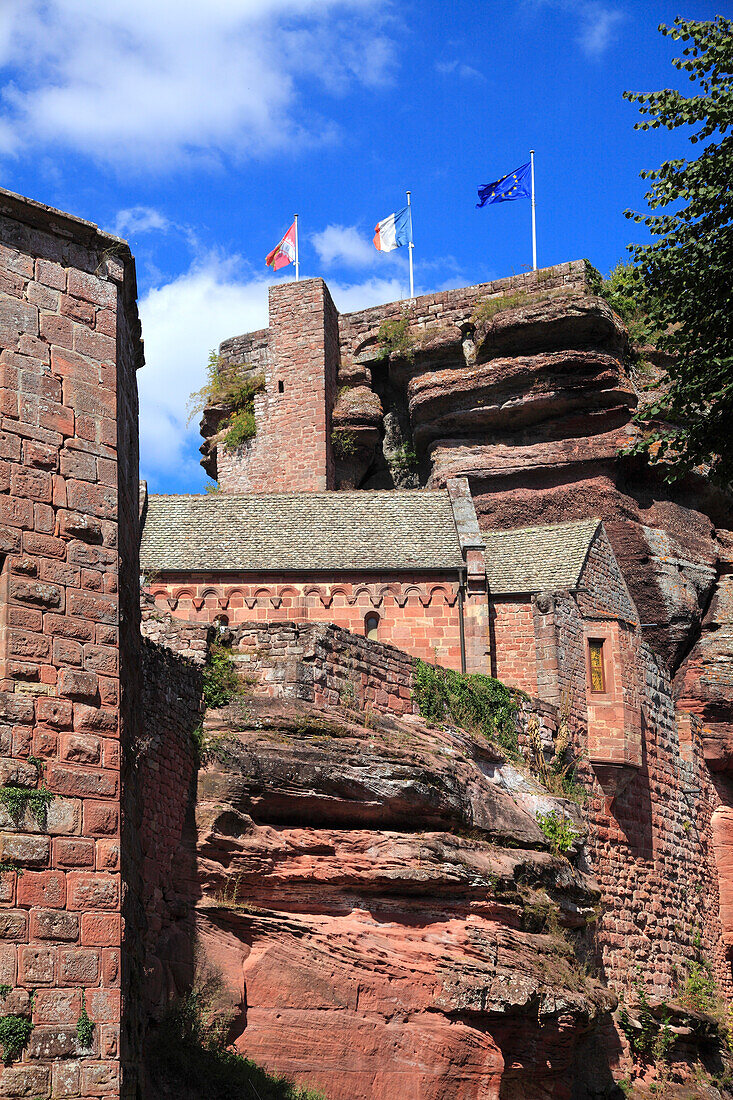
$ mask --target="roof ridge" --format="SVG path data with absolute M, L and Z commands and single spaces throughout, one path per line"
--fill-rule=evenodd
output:
M 537 524 L 524 527 L 512 528 L 496 528 L 485 530 L 481 534 L 488 535 L 501 535 L 524 534 L 536 531 L 556 530 L 561 528 L 574 527 L 592 526 L 594 532 L 603 521 L 600 517 L 588 517 L 587 519 L 557 522 L 559 523 Z
M 225 501 L 269 499 L 268 500 L 301 498 L 305 500 L 317 498 L 336 501 L 346 499 L 369 499 L 377 496 L 386 498 L 403 497 L 412 497 L 423 500 L 425 497 L 448 498 L 448 489 L 380 489 L 378 490 L 313 490 L 270 492 L 229 492 L 197 493 L 149 493 L 149 498 L 157 500 L 202 500 L 220 503 Z

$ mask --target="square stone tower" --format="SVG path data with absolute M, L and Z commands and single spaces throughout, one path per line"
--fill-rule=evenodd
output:
M 338 314 L 324 281 L 318 278 L 272 286 L 269 292 L 269 329 L 225 342 L 220 351 L 226 365 L 250 364 L 263 368 L 265 391 L 255 396 L 256 437 L 232 453 L 217 442 L 215 467 L 207 466 L 224 491 L 247 492 L 313 491 L 335 488 L 335 467 L 331 441 L 331 412 L 335 401 L 339 360 Z

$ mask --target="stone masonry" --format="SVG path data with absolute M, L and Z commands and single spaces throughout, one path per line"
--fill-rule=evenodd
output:
M 255 363 L 263 368 L 265 391 L 254 398 L 258 431 L 256 438 L 232 455 L 222 445 L 217 448 L 218 478 L 222 487 L 230 491 L 292 491 L 334 489 L 334 462 L 331 443 L 331 411 L 334 403 L 339 359 L 338 338 L 338 315 L 323 279 L 311 279 L 296 283 L 284 283 L 270 288 L 270 313 L 272 337 L 266 356 L 256 356 Z M 236 352 L 246 356 L 250 348 L 237 345 Z M 225 363 L 230 360 L 224 345 L 221 354 Z
M 127 1036 L 120 1036 L 121 1004 L 129 968 L 122 960 L 125 860 L 121 855 L 121 789 L 133 727 L 138 643 L 137 414 L 136 369 L 143 363 L 133 261 L 126 244 L 86 223 L 3 191 L 0 200 L 0 689 L 0 981 L 11 989 L 0 1010 L 32 1018 L 33 1029 L 23 1055 L 0 1069 L 0 1094 L 4 1097 L 82 1097 L 99 1100 L 134 1094 L 133 1075 L 126 1070 L 138 1057 Z M 84 1003 L 95 1028 L 90 1048 L 82 1047 L 75 1030 Z

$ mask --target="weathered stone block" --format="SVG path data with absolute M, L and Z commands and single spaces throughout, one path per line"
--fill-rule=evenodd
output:
M 30 929 L 30 935 L 32 939 L 53 941 L 69 941 L 76 942 L 79 938 L 79 917 L 75 914 L 68 913 L 58 910 L 35 910 L 31 912 Z
M 119 904 L 119 877 L 115 875 L 72 871 L 68 875 L 68 906 L 70 910 L 116 910 Z
M 19 910 L 0 910 L 0 940 L 10 940 L 20 942 L 27 942 L 28 936 L 28 916 L 26 912 Z
M 19 981 L 27 984 L 32 987 L 37 984 L 51 985 L 55 977 L 55 967 L 56 949 L 51 947 L 24 946 L 19 948 L 18 963 L 18 971 Z
M 85 672 L 69 669 L 63 669 L 59 672 L 58 681 L 58 690 L 60 695 L 76 700 L 90 701 L 98 697 L 99 685 L 98 677 L 95 673 Z
M 98 950 L 75 947 L 73 948 L 60 948 L 59 953 L 59 978 L 62 984 L 88 986 L 96 984 L 99 978 L 100 958 Z
M 50 1067 L 40 1066 L 23 1065 L 7 1067 L 2 1071 L 2 1088 L 4 1096 L 12 1100 L 23 1097 L 27 1098 L 46 1097 L 48 1093 L 50 1081 Z
M 17 833 L 0 833 L 0 860 L 15 862 L 24 866 L 42 866 L 48 863 L 50 852 L 50 842 L 48 838 L 43 836 L 26 835 Z

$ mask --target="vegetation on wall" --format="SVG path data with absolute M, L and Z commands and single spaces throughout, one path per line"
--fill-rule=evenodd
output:
M 354 455 L 358 449 L 356 436 L 354 432 L 348 429 L 334 428 L 331 434 L 331 441 L 335 457 L 340 460 L 344 460 Z
M 249 374 L 243 378 L 240 373 L 250 369 L 245 363 L 236 367 L 226 366 L 216 352 L 212 350 L 209 355 L 205 385 L 190 395 L 187 408 L 189 423 L 208 406 L 216 405 L 228 407 L 231 411 L 221 423 L 220 429 L 225 431 L 224 448 L 231 451 L 256 435 L 256 425 L 254 411 L 254 396 L 265 389 L 264 374 Z
M 628 1005 L 622 1000 L 618 1015 L 618 1026 L 627 1039 L 632 1053 L 639 1061 L 656 1064 L 668 1061 L 677 1037 L 672 1024 L 689 1028 L 698 1043 L 712 1050 L 730 1053 L 733 1049 L 731 1030 L 731 1011 L 724 997 L 717 988 L 709 964 L 693 961 L 689 965 L 686 979 L 676 991 L 671 1002 L 650 1002 L 643 985 L 641 969 L 633 986 L 633 994 Z
M 640 174 L 652 183 L 645 197 L 652 213 L 647 216 L 628 210 L 626 216 L 644 225 L 655 240 L 651 244 L 630 246 L 643 303 L 660 334 L 658 347 L 671 354 L 666 390 L 642 412 L 646 430 L 636 449 L 664 461 L 667 479 L 677 478 L 699 464 L 706 466 L 712 479 L 727 486 L 733 479 L 733 445 L 730 428 L 733 411 L 733 327 L 730 320 L 730 274 L 733 267 L 733 115 L 733 20 L 720 16 L 706 22 L 675 18 L 673 25 L 658 28 L 664 36 L 686 44 L 681 55 L 671 63 L 698 86 L 699 94 L 686 95 L 670 88 L 651 93 L 624 92 L 625 98 L 638 104 L 643 120 L 635 124 L 638 130 L 691 127 L 690 142 L 704 146 L 696 160 L 681 158 L 664 162 L 658 169 Z
M 488 324 L 496 314 L 503 311 L 523 308 L 528 305 L 537 301 L 546 296 L 521 290 L 508 295 L 501 295 L 492 298 L 484 299 L 477 304 L 473 312 L 472 321 L 476 324 Z
M 15 823 L 19 822 L 28 806 L 39 823 L 45 825 L 47 810 L 54 796 L 46 787 L 34 788 L 27 788 L 18 786 L 14 784 L 8 784 L 0 787 L 0 803 L 6 810 Z
M 20 1058 L 29 1040 L 34 1027 L 30 1017 L 13 1014 L 0 1015 L 0 1049 L 3 1063 L 7 1065 Z M 0 986 L 0 998 L 5 999 L 12 991 L 11 986 L 4 984 Z M 29 1012 L 32 1013 L 33 1007 L 34 994 L 32 993 L 29 999 Z
M 390 456 L 388 462 L 391 469 L 399 473 L 406 473 L 415 471 L 418 467 L 418 457 L 413 445 L 408 443 L 404 443 L 395 450 Z
M 85 991 L 82 989 L 81 1002 L 81 1011 L 76 1023 L 76 1033 L 81 1047 L 87 1049 L 92 1047 L 95 1025 L 88 1015 L 86 1005 Z
M 571 749 L 569 729 L 565 712 L 571 700 L 567 697 L 562 700 L 561 711 L 561 721 L 554 743 L 554 755 L 548 764 L 545 754 L 540 733 L 540 724 L 536 714 L 530 715 L 526 728 L 529 751 L 529 764 L 531 772 L 551 793 L 582 805 L 588 800 L 588 794 L 584 786 L 576 781 L 576 775 L 578 760 Z
M 228 429 L 224 441 L 225 450 L 231 451 L 256 435 L 256 423 L 254 409 L 254 395 L 264 390 L 264 376 L 260 374 L 248 379 L 237 387 L 232 400 L 232 412 L 220 427 Z
M 241 686 L 230 648 L 220 643 L 213 643 L 209 650 L 203 672 L 203 699 L 206 707 L 216 708 L 225 706 L 236 696 L 241 694 Z
M 571 850 L 575 841 L 581 834 L 576 830 L 568 819 L 553 810 L 545 814 L 536 813 L 537 822 L 541 830 L 550 842 L 554 851 L 564 854 Z
M 377 358 L 388 359 L 392 355 L 412 359 L 414 352 L 413 341 L 409 329 L 409 319 L 406 315 L 395 319 L 388 319 L 382 322 L 378 331 L 379 350 Z
M 430 722 L 439 723 L 451 721 L 467 731 L 479 733 L 498 744 L 510 754 L 516 754 L 518 747 L 515 719 L 518 708 L 516 696 L 500 681 L 482 674 L 463 674 L 418 660 L 414 675 L 413 698 L 417 703 L 420 715 Z
M 19 1059 L 29 1040 L 34 1026 L 30 1019 L 15 1015 L 0 1016 L 0 1047 L 2 1051 L 2 1059 L 5 1065 Z

